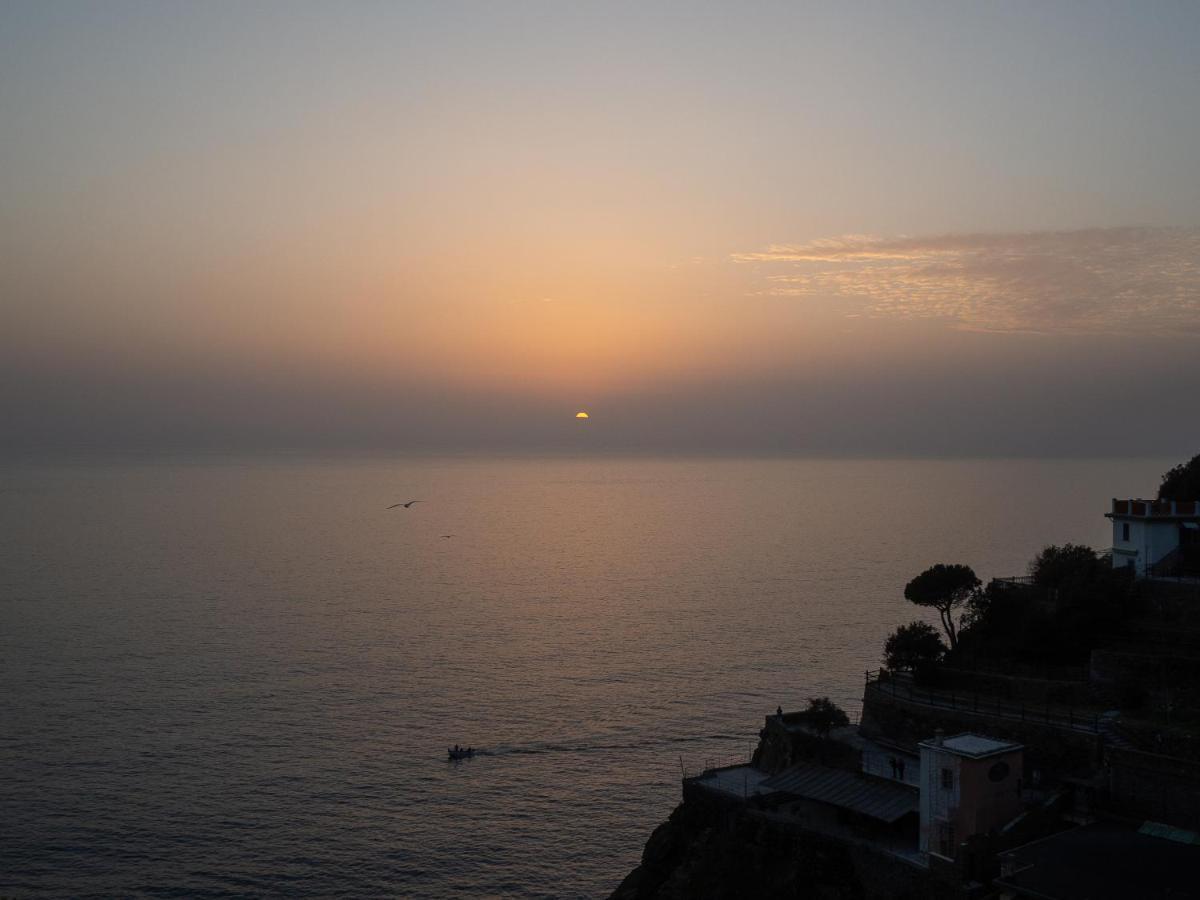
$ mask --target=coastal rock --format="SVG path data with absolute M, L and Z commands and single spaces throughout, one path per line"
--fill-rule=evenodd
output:
M 739 898 L 839 900 L 906 900 L 937 896 L 936 888 L 906 867 L 863 848 L 854 847 L 788 826 L 756 811 L 711 804 L 692 798 L 675 808 L 669 819 L 653 832 L 644 850 L 641 864 L 630 873 L 611 896 L 611 900 L 735 900 Z

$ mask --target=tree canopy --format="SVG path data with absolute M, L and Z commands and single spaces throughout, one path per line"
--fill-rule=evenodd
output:
M 887 639 L 884 646 L 884 661 L 887 668 L 896 671 L 924 672 L 928 670 L 940 660 L 947 649 L 939 633 L 934 627 L 923 621 L 914 621 L 908 624 L 900 626 Z
M 1046 588 L 1057 589 L 1074 582 L 1090 580 L 1096 569 L 1102 562 L 1098 554 L 1090 547 L 1068 543 L 1060 546 L 1051 545 L 1044 548 L 1030 564 L 1029 571 L 1036 585 Z
M 953 611 L 962 607 L 981 584 L 971 567 L 959 564 L 938 564 L 927 569 L 907 584 L 904 590 L 905 598 L 918 605 L 934 608 L 938 611 L 951 648 L 957 646 L 957 625 Z
M 827 697 L 810 698 L 808 706 L 800 715 L 802 721 L 818 733 L 819 737 L 826 738 L 834 727 L 849 725 L 849 719 L 847 714 Z
M 1108 557 L 1082 545 L 1046 546 L 1028 566 L 1034 585 L 995 582 L 972 594 L 961 619 L 958 650 L 970 656 L 1013 658 L 1055 665 L 1075 665 L 1086 661 L 1099 640 L 1118 632 L 1142 606 L 1137 582 L 1126 568 L 1114 569 Z
M 1187 462 L 1177 465 L 1164 473 L 1158 492 L 1158 500 L 1200 500 L 1200 453 Z

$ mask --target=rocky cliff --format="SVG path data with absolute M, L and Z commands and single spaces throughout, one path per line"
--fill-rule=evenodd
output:
M 632 871 L 613 894 L 611 900 L 730 900 L 737 898 L 819 898 L 823 900 L 910 900 L 960 896 L 955 892 L 942 890 L 924 873 L 872 849 L 804 830 L 763 810 L 710 801 L 692 792 L 653 833 L 645 846 L 641 864 Z

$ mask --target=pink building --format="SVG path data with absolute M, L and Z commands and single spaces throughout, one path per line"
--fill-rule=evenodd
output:
M 969 837 L 1003 827 L 1022 811 L 1020 792 L 1023 760 L 1023 745 L 968 733 L 949 737 L 938 737 L 921 743 L 920 827 L 919 850 L 951 860 L 956 857 L 959 845 Z

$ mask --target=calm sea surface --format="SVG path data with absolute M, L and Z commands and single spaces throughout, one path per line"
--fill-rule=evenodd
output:
M 678 802 L 680 767 L 748 751 L 765 714 L 825 693 L 856 712 L 865 668 L 875 668 L 885 633 L 915 615 L 901 595 L 905 581 L 934 561 L 967 562 L 982 576 L 1023 573 L 1028 558 L 1049 541 L 1107 545 L 1107 498 L 1151 493 L 1170 461 L 419 460 L 257 458 L 0 465 L 0 895 L 226 895 L 603 897 L 637 861 L 646 836 Z M 445 747 L 456 742 L 487 748 L 486 754 L 460 764 L 446 762 Z M 408 510 L 383 507 L 412 497 L 426 500 Z

